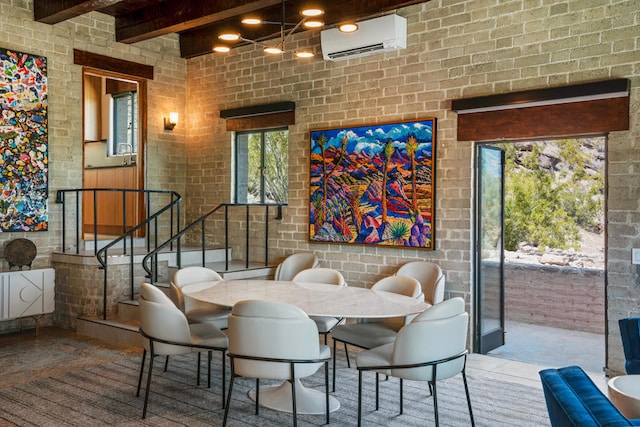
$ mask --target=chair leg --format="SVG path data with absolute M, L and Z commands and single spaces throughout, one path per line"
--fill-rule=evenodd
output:
M 336 374 L 336 341 L 337 340 L 333 339 L 333 350 L 332 355 L 333 359 L 332 364 L 333 362 L 333 369 L 332 376 L 333 380 L 332 381 L 333 383 L 332 388 L 332 392 L 335 392 Z
M 200 383 L 201 365 L 201 354 L 199 351 L 197 354 L 197 384 L 199 387 Z
M 437 395 L 436 382 L 434 378 L 433 383 L 433 398 L 434 406 L 435 426 L 438 427 L 439 425 L 438 407 L 437 404 Z
M 142 419 L 145 419 L 146 417 L 150 388 L 152 373 L 153 364 L 155 355 L 153 349 L 153 343 L 154 342 L 150 341 L 150 349 L 149 366 L 148 370 L 147 383 L 145 393 L 145 397 L 144 401 Z
M 143 349 L 143 353 L 141 361 L 140 371 L 137 389 L 136 396 L 137 397 L 139 397 L 140 393 L 141 384 L 143 376 L 144 366 L 145 361 L 147 352 L 146 349 Z
M 207 357 L 208 361 L 207 370 L 207 388 L 210 389 L 211 387 L 211 367 L 212 355 L 212 351 L 208 351 Z
M 295 365 L 294 363 L 290 363 L 291 376 L 291 380 L 290 380 L 292 388 L 292 399 L 293 421 L 293 427 L 297 427 L 297 411 L 296 398 L 295 375 Z
M 223 422 L 223 427 L 226 427 L 227 419 L 230 406 L 232 391 L 235 378 L 235 375 L 233 367 L 234 364 L 232 359 L 231 364 L 231 375 L 229 389 L 227 397 L 227 402 L 226 402 L 224 415 Z
M 375 401 L 376 405 L 375 409 L 376 411 L 379 410 L 379 374 L 380 373 L 376 372 L 376 379 L 375 390 L 376 396 Z
M 342 344 L 344 344 L 344 349 L 346 357 L 347 363 L 348 368 L 350 368 L 350 361 L 347 346 L 346 342 Z
M 169 360 L 169 356 L 168 354 L 165 358 L 164 371 L 165 372 L 167 372 Z
M 433 395 L 434 408 L 435 426 L 439 427 L 439 418 L 437 402 L 437 363 L 432 366 L 432 378 L 430 382 L 432 383 Z
M 359 427 L 361 426 L 362 396 L 362 371 L 358 369 L 358 395 L 357 422 L 357 426 Z
M 325 364 L 325 400 L 326 420 L 326 424 L 330 424 L 329 392 L 329 386 L 328 365 L 328 361 L 326 361 Z
M 472 427 L 475 427 L 475 425 L 471 404 L 470 397 L 466 375 L 466 369 L 464 368 L 463 367 L 462 374 L 467 400 L 470 418 Z
M 255 398 L 256 396 L 255 405 L 255 415 L 258 415 L 259 413 L 259 380 L 257 377 L 256 382 L 256 391 Z
M 226 355 L 224 350 L 220 353 L 222 353 L 222 382 L 221 386 L 222 390 L 222 407 L 225 408 L 225 401 L 226 373 Z
M 400 414 L 403 414 L 403 380 L 404 379 L 400 378 L 400 388 L 399 392 L 400 392 L 400 404 L 399 411 L 400 409 Z

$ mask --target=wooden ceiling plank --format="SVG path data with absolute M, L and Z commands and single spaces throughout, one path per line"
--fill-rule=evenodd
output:
M 211 2 L 203 2 L 199 0 L 191 0 L 179 2 L 168 2 L 116 17 L 116 41 L 126 43 L 132 43 L 167 34 L 188 30 L 253 12 L 266 7 L 280 4 L 280 0 L 227 0 Z
M 277 28 L 275 32 L 273 26 L 247 27 L 240 28 L 239 17 L 235 16 L 213 24 L 180 32 L 180 41 L 181 57 L 190 58 L 211 53 L 214 45 L 218 44 L 218 35 L 222 32 L 231 28 L 242 31 L 243 36 L 252 40 L 263 41 L 277 36 Z M 360 20 L 389 13 L 399 8 L 417 4 L 424 3 L 430 0 L 369 0 L 365 2 L 348 0 L 335 0 L 325 5 L 325 12 L 324 19 L 326 28 L 348 20 Z M 287 5 L 287 20 L 293 22 L 299 20 L 299 11 L 305 0 L 296 0 L 297 2 Z M 262 9 L 263 18 L 277 21 L 281 20 L 279 8 Z
M 123 0 L 34 0 L 34 20 L 38 22 L 50 24 L 55 24 L 81 15 L 90 12 L 118 3 Z

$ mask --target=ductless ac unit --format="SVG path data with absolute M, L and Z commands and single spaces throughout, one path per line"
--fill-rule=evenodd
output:
M 367 56 L 379 53 L 392 51 L 406 48 L 407 28 L 406 18 L 393 14 L 365 21 L 358 22 L 359 30 L 353 33 L 344 33 L 335 28 L 321 31 L 321 44 L 324 59 L 336 61 Z

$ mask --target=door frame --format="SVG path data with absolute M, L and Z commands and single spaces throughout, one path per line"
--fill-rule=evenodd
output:
M 473 348 L 474 352 L 484 354 L 505 344 L 505 306 L 504 259 L 504 200 L 505 184 L 504 167 L 505 161 L 503 148 L 492 146 L 490 142 L 475 143 L 475 176 L 474 237 L 473 266 L 474 318 Z M 482 177 L 481 152 L 483 150 L 495 150 L 501 152 L 501 164 L 500 203 L 502 207 L 500 214 L 500 237 L 499 282 L 498 286 L 499 292 L 498 304 L 499 318 L 498 327 L 483 336 L 483 323 L 482 319 L 483 311 L 481 273 L 480 275 L 482 246 L 481 237 L 481 213 Z

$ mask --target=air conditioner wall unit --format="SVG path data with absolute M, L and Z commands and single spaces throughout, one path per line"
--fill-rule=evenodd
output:
M 353 33 L 344 33 L 335 28 L 321 31 L 321 44 L 324 59 L 334 61 L 344 60 L 372 55 L 378 53 L 387 52 L 406 48 L 407 28 L 406 18 L 394 14 L 380 17 L 358 23 L 359 29 Z

